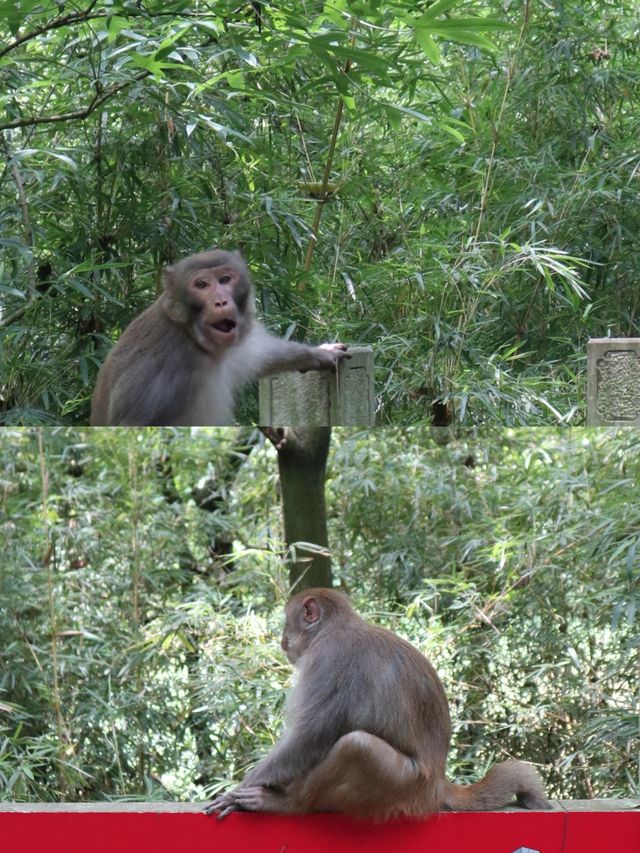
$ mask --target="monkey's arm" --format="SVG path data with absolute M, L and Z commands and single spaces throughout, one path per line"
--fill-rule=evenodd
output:
M 318 761 L 322 753 L 317 744 L 312 743 L 305 732 L 292 729 L 286 731 L 270 753 L 260 760 L 256 765 L 244 778 L 240 784 L 230 791 L 220 794 L 204 808 L 205 813 L 220 812 L 220 818 L 231 812 L 242 808 L 235 799 L 236 792 L 248 787 L 262 786 L 279 789 L 283 788 L 294 779 L 304 776 Z
M 304 732 L 297 729 L 287 730 L 268 755 L 261 759 L 251 771 L 242 780 L 240 787 L 261 785 L 273 787 L 281 787 L 287 784 L 293 779 L 306 774 L 311 767 L 315 765 L 325 751 L 318 747 L 318 731 Z
M 240 784 L 230 791 L 219 795 L 205 807 L 205 813 L 220 812 L 220 819 L 232 811 L 242 810 L 243 806 L 236 799 L 236 793 L 247 788 L 262 787 L 282 791 L 291 783 L 305 777 L 327 754 L 335 742 L 338 726 L 335 720 L 330 698 L 322 699 L 320 703 L 326 709 L 324 714 L 309 713 L 296 725 L 296 713 L 292 714 L 294 721 L 285 731 L 274 747 L 244 778 Z M 332 682 L 328 680 L 322 687 L 322 693 L 326 693 L 328 698 L 331 694 Z
M 253 374 L 259 376 L 267 376 L 287 371 L 334 370 L 341 359 L 351 357 L 347 350 L 347 346 L 340 343 L 328 343 L 317 346 L 311 346 L 271 335 L 262 325 L 256 323 L 243 347 L 247 355 L 252 360 Z
M 192 382 L 194 373 L 192 353 L 197 349 L 185 331 L 169 320 L 159 305 L 155 303 L 135 319 L 126 329 L 107 357 L 99 373 L 94 393 L 91 422 L 92 426 L 159 426 L 177 424 L 193 393 Z

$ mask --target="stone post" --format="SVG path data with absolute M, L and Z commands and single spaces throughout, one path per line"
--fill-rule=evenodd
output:
M 640 425 L 640 338 L 601 338 L 589 340 L 587 344 L 587 425 L 592 426 Z
M 335 374 L 329 371 L 289 372 L 261 379 L 259 387 L 260 426 L 373 426 L 375 419 L 375 398 L 373 352 L 371 347 L 355 346 L 348 348 L 352 358 L 342 360 Z

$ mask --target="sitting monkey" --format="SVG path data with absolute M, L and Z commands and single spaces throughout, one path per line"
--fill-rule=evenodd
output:
M 232 791 L 218 795 L 205 809 L 206 813 L 219 812 L 220 819 L 232 811 L 268 811 L 288 813 L 327 811 L 380 820 L 403 816 L 421 816 L 441 810 L 471 811 L 498 809 L 515 799 L 520 806 L 535 810 L 551 808 L 536 770 L 529 764 L 511 759 L 493 766 L 482 780 L 467 786 L 450 783 L 444 775 L 451 734 L 449 710 L 445 691 L 432 665 L 417 649 L 388 630 L 368 624 L 353 611 L 345 595 L 329 589 L 311 589 L 296 594 L 287 605 L 282 647 L 299 674 L 287 704 L 286 729 L 275 746 Z

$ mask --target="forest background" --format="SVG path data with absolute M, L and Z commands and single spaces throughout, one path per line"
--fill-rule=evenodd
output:
M 0 5 L 0 424 L 86 424 L 94 377 L 107 351 L 127 323 L 156 297 L 164 264 L 213 244 L 243 250 L 257 284 L 260 310 L 270 328 L 298 337 L 374 345 L 377 368 L 378 423 L 542 424 L 583 422 L 586 338 L 638 334 L 640 202 L 639 20 L 636 0 L 484 0 L 287 2 L 240 2 L 21 0 Z M 241 423 L 256 419 L 255 390 L 251 388 L 238 412 Z
M 12 800 L 203 799 L 242 773 L 273 744 L 281 729 L 284 696 L 291 669 L 278 645 L 292 553 L 284 544 L 276 451 L 259 432 L 247 428 L 184 430 L 66 429 L 8 428 L 0 432 L 0 797 Z M 554 798 L 627 797 L 640 794 L 640 647 L 637 628 L 640 597 L 640 435 L 634 430 L 490 429 L 465 431 L 440 446 L 427 428 L 333 431 L 326 481 L 329 538 L 335 584 L 349 592 L 358 611 L 411 641 L 434 662 L 450 699 L 454 730 L 448 773 L 459 782 L 476 780 L 495 762 L 513 755 L 537 764 Z

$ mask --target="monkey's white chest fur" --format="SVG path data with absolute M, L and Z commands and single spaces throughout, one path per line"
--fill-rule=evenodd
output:
M 260 349 L 255 335 L 251 334 L 230 351 L 215 360 L 207 359 L 200 369 L 199 390 L 191 408 L 190 423 L 196 425 L 229 426 L 234 424 L 234 409 L 235 393 L 248 381 L 257 377 L 260 371 Z
M 208 370 L 202 372 L 201 379 L 198 385 L 199 390 L 195 399 L 192 404 L 189 419 L 190 425 L 230 426 L 234 424 L 234 411 L 233 374 L 226 362 L 222 361 L 214 364 L 209 363 Z

